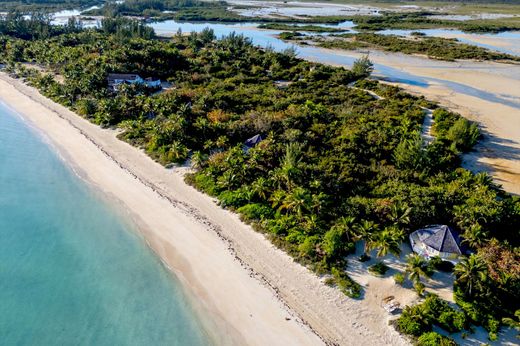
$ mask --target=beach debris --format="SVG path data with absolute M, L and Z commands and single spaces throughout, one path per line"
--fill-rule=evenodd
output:
M 392 301 L 384 306 L 384 308 L 387 312 L 392 313 L 399 309 L 400 307 L 400 303 L 396 301 Z
M 400 302 L 393 300 L 396 298 L 395 297 L 391 295 L 382 299 L 382 305 L 385 310 L 390 313 L 392 313 L 399 309 L 400 307 Z

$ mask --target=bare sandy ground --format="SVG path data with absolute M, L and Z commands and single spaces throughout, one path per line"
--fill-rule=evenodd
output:
M 516 39 L 505 37 L 492 37 L 483 35 L 461 34 L 448 34 L 446 35 L 438 35 L 441 37 L 462 39 L 469 40 L 469 42 L 474 42 L 490 46 L 491 47 L 495 46 L 504 48 L 508 49 L 509 53 L 512 54 L 520 55 L 520 50 L 519 39 L 515 38 Z
M 484 135 L 474 151 L 464 156 L 463 165 L 470 170 L 489 172 L 500 185 L 509 193 L 520 194 L 520 65 L 470 61 L 456 62 L 437 61 L 426 58 L 371 51 L 370 58 L 374 63 L 405 72 L 416 77 L 423 78 L 427 85 L 402 83 L 397 82 L 393 83 L 412 93 L 424 96 L 470 119 L 478 122 Z M 353 57 L 360 57 L 366 53 L 348 51 L 334 50 L 335 54 Z
M 406 258 L 412 251 L 409 245 L 402 243 L 400 256 L 388 255 L 380 258 L 376 258 L 376 251 L 370 252 L 371 260 L 364 262 L 360 262 L 359 257 L 363 252 L 363 244 L 359 241 L 356 245 L 356 253 L 348 257 L 349 265 L 347 269 L 349 276 L 356 280 L 364 289 L 364 300 L 367 304 L 383 306 L 382 300 L 386 297 L 393 296 L 395 301 L 399 302 L 401 307 L 418 304 L 423 300 L 416 294 L 410 281 L 406 280 L 403 286 L 395 284 L 394 275 L 398 273 L 405 274 L 406 266 Z M 491 342 L 488 338 L 488 334 L 483 327 L 473 327 L 474 331 L 463 336 L 462 332 L 450 334 L 434 326 L 435 331 L 454 339 L 459 345 L 470 346 L 482 346 L 486 345 L 499 346 L 511 346 L 518 345 L 517 332 L 512 328 L 502 328 L 497 341 Z M 436 271 L 431 278 L 420 278 L 425 285 L 427 292 L 432 293 L 449 302 L 454 304 L 453 289 L 454 276 L 450 273 Z M 368 273 L 368 267 L 380 261 L 384 262 L 390 269 L 382 276 L 376 276 Z M 389 318 L 397 318 L 397 312 L 395 316 Z
M 361 15 L 376 14 L 380 11 L 379 7 L 355 4 L 340 4 L 320 2 L 278 1 L 236 0 L 232 0 L 228 2 L 235 6 L 243 6 L 252 8 L 241 8 L 233 10 L 243 16 L 256 16 L 270 18 L 278 16 L 282 16 L 298 18 L 302 16 L 327 16 L 342 15 L 346 16 L 351 15 Z
M 336 289 L 324 285 L 321 279 L 274 247 L 262 236 L 240 221 L 237 216 L 217 206 L 213 200 L 184 183 L 182 169 L 168 170 L 154 162 L 139 150 L 117 139 L 114 131 L 101 129 L 40 95 L 36 90 L 0 73 L 0 98 L 43 133 L 80 175 L 111 198 L 118 201 L 133 218 L 150 246 L 183 283 L 203 321 L 209 334 L 217 344 L 260 345 L 317 345 L 325 343 L 347 345 L 405 345 L 409 343 L 389 326 L 387 313 L 377 304 L 348 298 Z

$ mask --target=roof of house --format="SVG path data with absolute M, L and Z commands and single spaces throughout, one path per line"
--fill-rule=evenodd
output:
M 446 225 L 432 225 L 417 231 L 420 239 L 424 244 L 440 252 L 462 254 L 460 243 L 460 239 L 457 233 L 450 228 Z
M 255 146 L 263 140 L 263 137 L 259 134 L 256 135 L 246 140 L 244 144 L 248 147 L 253 147 Z
M 113 73 L 109 73 L 107 78 L 110 80 L 133 80 L 141 78 L 138 74 L 127 74 Z

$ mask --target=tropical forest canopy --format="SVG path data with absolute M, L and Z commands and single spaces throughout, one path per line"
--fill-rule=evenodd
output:
M 471 323 L 482 325 L 495 334 L 502 323 L 516 323 L 520 288 L 519 250 L 520 200 L 506 193 L 484 173 L 474 174 L 460 167 L 460 155 L 473 147 L 480 135 L 477 126 L 457 114 L 438 107 L 423 98 L 410 95 L 395 87 L 367 80 L 373 67 L 368 59 L 360 59 L 351 70 L 303 61 L 291 50 L 280 53 L 255 47 L 243 36 L 232 34 L 217 41 L 211 29 L 167 39 L 154 37 L 153 30 L 141 23 L 121 18 L 105 19 L 99 29 L 82 30 L 74 21 L 63 27 L 54 27 L 36 17 L 28 19 L 13 14 L 0 18 L 0 61 L 12 75 L 25 78 L 45 95 L 100 126 L 121 128 L 120 138 L 142 149 L 163 165 L 180 164 L 189 160 L 196 169 L 186 180 L 203 191 L 218 198 L 222 206 L 235 210 L 247 222 L 301 262 L 318 272 L 331 273 L 334 281 L 347 295 L 360 296 L 360 287 L 345 274 L 346 256 L 353 250 L 355 241 L 364 240 L 368 249 L 378 249 L 378 254 L 399 253 L 400 244 L 411 231 L 429 224 L 449 224 L 463 235 L 466 245 L 475 252 L 464 264 L 456 268 L 456 297 L 465 319 L 454 327 L 451 321 L 446 328 L 466 328 Z M 442 312 L 453 314 L 445 305 L 432 303 L 440 311 L 438 316 L 429 314 L 427 309 L 407 312 L 399 328 L 404 333 L 435 339 L 430 326 L 442 324 Z M 140 85 L 122 85 L 115 92 L 107 87 L 108 73 L 135 73 L 169 82 L 172 87 L 160 93 Z M 429 144 L 422 138 L 421 129 L 427 109 L 433 109 L 435 139 Z M 244 141 L 258 134 L 262 139 L 256 146 L 244 147 Z M 415 328 L 404 328 L 419 323 L 420 311 L 431 319 Z M 412 269 L 423 272 L 424 264 L 417 260 Z

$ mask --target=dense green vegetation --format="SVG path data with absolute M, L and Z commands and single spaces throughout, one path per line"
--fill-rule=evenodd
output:
M 0 33 L 14 37 L 24 39 L 43 39 L 67 33 L 79 32 L 81 29 L 80 24 L 74 19 L 69 20 L 67 25 L 59 27 L 50 25 L 52 17 L 50 15 L 43 13 L 34 13 L 26 19 L 21 12 L 10 12 L 5 15 L 0 15 Z
M 250 22 L 285 23 L 326 23 L 335 24 L 347 20 L 353 20 L 359 30 L 407 29 L 450 28 L 471 32 L 497 32 L 511 30 L 520 30 L 520 20 L 516 18 L 487 19 L 463 21 L 455 20 L 444 20 L 427 17 L 433 14 L 440 14 L 436 12 L 419 11 L 411 12 L 384 12 L 382 16 L 361 15 L 351 16 L 302 16 L 298 18 L 281 16 L 273 17 L 251 17 L 243 16 L 229 9 L 232 7 L 236 9 L 241 6 L 232 6 L 224 1 L 178 0 L 128 0 L 123 2 L 95 0 L 8 0 L 0 2 L 0 10 L 5 11 L 16 10 L 23 13 L 32 13 L 36 11 L 54 12 L 64 9 L 84 9 L 94 5 L 102 6 L 98 9 L 92 9 L 83 13 L 85 15 L 95 15 L 111 17 L 118 16 L 142 16 L 159 20 L 172 19 L 186 21 Z M 464 13 L 463 8 L 479 8 L 483 5 L 477 2 L 472 5 L 466 4 L 457 7 L 457 12 Z M 450 5 L 449 1 L 419 3 L 422 6 Z M 500 5 L 486 5 L 492 9 L 491 13 L 496 11 L 496 6 L 500 7 L 503 2 L 492 2 Z M 394 4 L 401 1 L 385 0 L 380 3 Z M 316 28 L 308 31 L 325 32 L 325 30 Z M 289 27 L 280 30 L 292 31 L 297 29 Z M 519 13 L 518 9 L 513 6 L 513 13 Z M 516 3 L 512 2 L 506 2 L 511 5 Z
M 454 273 L 456 277 L 455 287 L 455 300 L 470 321 L 478 325 L 484 326 L 489 333 L 490 340 L 496 340 L 499 329 L 503 322 L 519 330 L 520 326 L 520 307 L 518 301 L 518 292 L 520 292 L 520 251 L 506 243 L 501 243 L 495 240 L 479 245 L 478 234 L 484 232 L 480 227 L 476 227 L 467 234 L 466 242 L 478 247 L 478 251 L 455 266 Z
M 503 53 L 495 52 L 487 49 L 472 45 L 461 43 L 456 39 L 452 39 L 436 37 L 428 37 L 419 35 L 415 35 L 410 38 L 392 35 L 386 35 L 371 33 L 341 34 L 333 35 L 329 37 L 297 35 L 291 34 L 281 33 L 279 37 L 286 40 L 294 40 L 307 42 L 311 40 L 320 47 L 353 50 L 364 48 L 375 49 L 379 49 L 391 52 L 399 52 L 407 54 L 415 54 L 426 55 L 430 58 L 451 61 L 462 59 L 489 60 L 494 61 L 520 61 L 519 57 Z
M 483 326 L 489 333 L 489 340 L 497 340 L 500 324 L 506 324 L 516 329 L 520 329 L 520 313 L 518 301 L 518 294 L 520 287 L 520 252 L 506 244 L 502 244 L 495 239 L 479 246 L 475 244 L 471 237 L 467 235 L 466 241 L 479 249 L 477 253 L 469 256 L 455 266 L 455 299 L 460 309 L 455 309 L 435 296 L 429 295 L 422 304 L 405 308 L 402 314 L 395 324 L 396 328 L 403 333 L 419 338 L 418 344 L 431 344 L 439 337 L 430 333 L 434 324 L 450 333 L 470 330 L 471 324 Z M 416 257 L 417 262 L 421 260 Z
M 401 315 L 395 322 L 396 328 L 403 333 L 417 337 L 419 337 L 426 333 L 431 332 L 434 324 L 451 333 L 455 332 L 459 332 L 465 329 L 469 328 L 469 322 L 465 314 L 452 307 L 446 302 L 434 295 L 428 295 L 423 303 L 413 306 L 405 307 Z
M 197 171 L 186 178 L 188 182 L 218 199 L 222 206 L 232 210 L 303 264 L 318 272 L 331 274 L 328 283 L 337 286 L 346 294 L 355 298 L 361 296 L 361 287 L 345 274 L 346 255 L 352 252 L 356 241 L 364 240 L 366 250 L 377 249 L 377 256 L 400 252 L 399 246 L 408 233 L 427 224 L 438 223 L 453 225 L 463 234 L 468 245 L 478 252 L 467 261 L 477 262 L 477 268 L 456 267 L 456 298 L 464 313 L 448 310 L 441 302 L 439 313 L 417 323 L 407 311 L 399 327 L 403 332 L 429 332 L 432 324 L 455 330 L 469 322 L 484 325 L 492 334 L 501 323 L 515 324 L 519 287 L 518 255 L 520 215 L 520 199 L 504 193 L 485 173 L 475 174 L 460 168 L 460 153 L 471 149 L 479 137 L 477 126 L 456 114 L 439 108 L 434 111 L 436 139 L 427 146 L 420 137 L 425 108 L 437 108 L 430 101 L 404 93 L 399 88 L 366 80 L 373 68 L 368 59 L 360 59 L 351 70 L 302 61 L 291 51 L 279 53 L 254 47 L 247 38 L 233 34 L 218 41 L 210 29 L 198 34 L 178 35 L 170 39 L 153 39 L 153 32 L 142 24 L 124 19 L 106 19 L 100 29 L 54 28 L 41 21 L 39 26 L 27 24 L 23 16 L 2 20 L 0 27 L 0 60 L 13 75 L 23 77 L 48 97 L 68 107 L 96 124 L 121 128 L 120 138 L 144 150 L 157 161 L 165 165 L 190 161 Z M 109 72 L 138 73 L 143 77 L 157 77 L 172 83 L 172 89 L 158 94 L 141 86 L 127 85 L 114 92 L 108 91 L 106 78 Z M 409 278 L 420 277 L 423 263 L 410 263 Z M 258 133 L 264 139 L 254 147 L 244 148 L 244 141 Z M 424 344 L 439 337 L 421 334 Z M 44 72 L 27 68 L 27 63 L 38 65 Z M 369 89 L 381 96 L 378 100 L 362 89 Z M 492 269 L 481 263 L 502 262 Z M 25 27 L 23 34 L 9 28 Z

